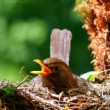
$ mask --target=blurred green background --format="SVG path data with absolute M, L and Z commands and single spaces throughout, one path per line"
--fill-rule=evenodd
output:
M 73 0 L 45 0 L 47 1 L 41 0 L 0 0 L 0 80 L 2 80 L 6 79 L 12 81 L 20 81 L 24 78 L 23 73 L 31 75 L 30 71 L 39 69 L 38 65 L 33 62 L 33 59 L 44 59 L 48 57 L 49 57 L 50 51 L 50 36 L 52 29 L 56 28 L 63 29 L 65 28 L 71 31 L 73 35 L 71 53 L 70 62 L 70 66 L 73 72 L 79 75 L 80 74 L 87 72 L 92 70 L 92 66 L 90 63 L 91 59 L 92 60 L 90 51 L 87 49 L 89 43 L 88 38 L 88 36 L 86 32 L 82 27 L 82 22 L 80 18 L 77 14 L 77 13 L 73 12 L 73 9 L 75 5 L 75 1 Z M 25 68 L 21 71 L 22 67 L 24 67 Z

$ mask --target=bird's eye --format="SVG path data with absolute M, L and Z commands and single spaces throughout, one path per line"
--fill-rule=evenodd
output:
M 59 71 L 59 66 L 55 66 L 54 70 L 57 72 Z

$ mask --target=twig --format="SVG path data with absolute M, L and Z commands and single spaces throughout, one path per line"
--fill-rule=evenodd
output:
M 18 88 L 29 76 L 28 74 L 17 86 L 16 88 Z
M 102 103 L 101 107 L 97 110 L 102 110 L 102 106 L 103 107 L 109 102 L 110 98 L 108 98 L 108 100 L 104 103 Z

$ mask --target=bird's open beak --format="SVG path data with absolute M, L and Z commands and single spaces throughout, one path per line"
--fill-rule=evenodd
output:
M 41 60 L 35 59 L 37 60 L 33 60 L 33 61 L 39 63 L 37 64 L 41 65 L 42 69 L 41 71 L 31 71 L 31 73 L 36 74 L 40 74 L 42 76 L 46 76 L 51 73 L 51 70 L 46 66 L 45 65 Z

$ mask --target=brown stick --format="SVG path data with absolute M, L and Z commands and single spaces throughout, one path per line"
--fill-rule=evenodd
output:
M 69 65 L 69 58 L 70 54 L 71 44 L 72 35 L 70 31 L 66 29 L 63 30 L 55 29 L 52 31 L 51 37 L 50 52 L 50 57 L 53 57 L 58 58 L 65 62 L 65 63 Z

